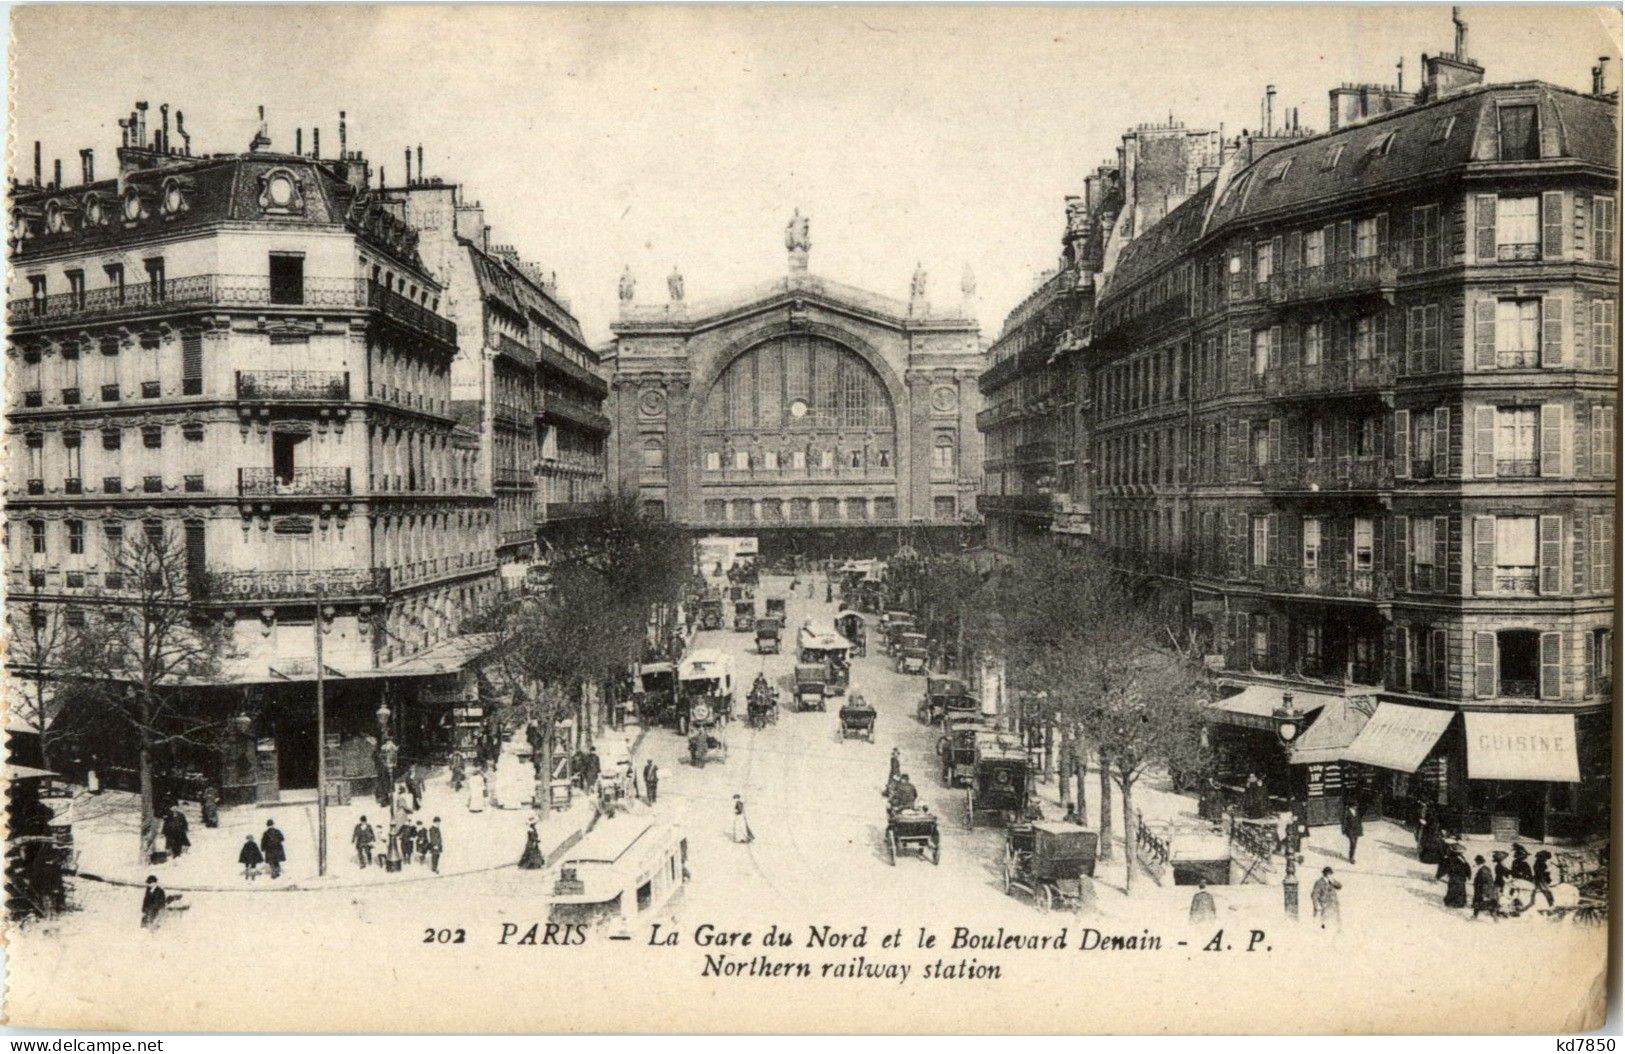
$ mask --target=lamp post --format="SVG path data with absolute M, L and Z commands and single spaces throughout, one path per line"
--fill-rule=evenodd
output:
M 1304 716 L 1295 706 L 1293 693 L 1288 689 L 1282 693 L 1282 704 L 1271 713 L 1278 741 L 1281 746 L 1288 769 L 1288 805 L 1291 806 L 1290 775 L 1291 747 L 1302 730 Z M 1296 837 L 1289 839 L 1284 847 L 1285 869 L 1283 880 L 1284 911 L 1290 918 L 1297 918 L 1299 914 L 1299 885 L 1296 869 Z M 1297 816 L 1294 810 L 1289 823 L 1296 826 Z

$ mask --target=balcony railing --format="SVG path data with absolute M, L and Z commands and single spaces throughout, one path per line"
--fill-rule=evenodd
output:
M 1541 259 L 1540 242 L 1531 243 L 1506 243 L 1497 245 L 1497 261 L 1502 262 L 1526 262 L 1537 261 Z
M 325 401 L 344 401 L 350 399 L 350 374 L 344 371 L 295 370 L 248 370 L 236 372 L 236 391 L 239 399 L 248 400 Z
M 1540 463 L 1537 457 L 1527 459 L 1496 459 L 1496 473 L 1498 477 L 1538 477 L 1540 473 Z
M 1337 491 L 1383 489 L 1391 488 L 1395 481 L 1391 462 L 1385 458 L 1370 457 L 1358 458 L 1326 458 L 1314 460 L 1282 460 L 1261 466 L 1262 481 L 1268 488 L 1306 490 L 1312 489 Z
M 1038 513 L 1047 514 L 1053 511 L 1054 497 L 1047 493 L 1034 494 L 1004 495 L 979 495 L 977 499 L 978 509 L 985 514 L 1002 512 L 1017 513 Z
M 1242 576 L 1245 581 L 1274 592 L 1334 597 L 1388 599 L 1393 596 L 1392 583 L 1388 575 L 1373 568 L 1352 568 L 1350 560 L 1332 561 L 1323 557 L 1321 565 L 1313 568 L 1294 566 L 1264 566 L 1247 568 Z
M 1395 259 L 1388 255 L 1349 258 L 1317 266 L 1297 268 L 1273 274 L 1266 284 L 1266 295 L 1271 302 L 1280 304 L 1302 301 L 1324 300 L 1382 292 L 1394 288 L 1398 271 Z
M 1019 462 L 1054 460 L 1056 447 L 1054 439 L 1047 439 L 1018 444 L 1015 449 L 1015 460 Z
M 530 369 L 534 370 L 536 363 L 536 353 L 523 343 L 507 334 L 499 334 L 498 345 L 499 351 Z
M 1371 359 L 1327 361 L 1318 363 L 1283 366 L 1266 370 L 1263 379 L 1263 387 L 1267 394 L 1278 396 L 1291 395 L 1315 395 L 1393 386 L 1396 374 L 1394 362 Z
M 536 416 L 544 420 L 550 420 L 572 424 L 601 435 L 607 434 L 611 428 L 611 421 L 607 416 L 600 412 L 584 408 L 566 400 L 555 398 L 548 398 L 538 410 Z
M 41 298 L 17 298 L 7 304 L 13 327 L 22 328 L 37 324 L 85 321 L 154 312 L 171 308 L 201 306 L 369 308 L 447 344 L 456 344 L 456 325 L 400 294 L 361 279 L 306 277 L 295 300 L 280 285 L 274 293 L 269 275 L 235 275 L 209 274 L 172 278 L 161 282 L 110 287 L 80 294 L 72 292 Z
M 1496 363 L 1498 369 L 1515 369 L 1536 368 L 1540 366 L 1540 353 L 1538 349 L 1527 349 L 1523 350 L 1502 350 L 1496 352 Z
M 239 495 L 248 497 L 348 496 L 351 492 L 350 469 L 306 467 L 280 473 L 275 468 L 254 467 L 238 469 Z
M 1494 586 L 1497 593 L 1511 595 L 1538 595 L 1538 571 L 1533 568 L 1519 568 L 1497 568 L 1494 575 Z
M 323 596 L 341 598 L 351 597 L 380 596 L 388 591 L 388 574 L 384 569 L 334 569 L 310 571 L 232 571 L 211 573 L 209 580 L 211 595 L 217 599 L 276 600 L 314 598 L 319 588 Z
M 457 554 L 421 560 L 385 570 L 389 589 L 395 590 L 454 575 L 473 573 L 496 568 L 495 556 L 484 556 L 470 551 Z
M 493 469 L 493 478 L 495 483 L 499 485 L 525 485 L 534 483 L 534 477 L 532 473 L 524 469 L 508 466 L 498 466 Z
M 534 528 L 524 528 L 502 531 L 499 536 L 499 544 L 506 546 L 520 544 L 533 543 L 537 537 Z
M 538 366 L 574 383 L 578 387 L 588 391 L 601 398 L 608 395 L 608 385 L 603 379 L 589 369 L 574 361 L 564 354 L 549 347 L 543 346 L 538 351 L 537 358 Z

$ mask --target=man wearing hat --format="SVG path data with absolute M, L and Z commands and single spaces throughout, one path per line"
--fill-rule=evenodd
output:
M 1481 854 L 1474 857 L 1475 871 L 1473 879 L 1473 918 L 1477 918 L 1480 914 L 1486 912 L 1493 918 L 1499 917 L 1497 892 L 1493 873 Z
M 149 875 L 146 880 L 142 906 L 142 914 L 141 925 L 145 928 L 157 928 L 163 912 L 167 909 L 167 895 L 155 875 Z
M 1333 869 L 1328 866 L 1323 868 L 1320 878 L 1316 882 L 1311 892 L 1312 914 L 1320 919 L 1322 928 L 1340 928 L 1340 906 L 1338 896 L 1341 885 L 1334 877 Z

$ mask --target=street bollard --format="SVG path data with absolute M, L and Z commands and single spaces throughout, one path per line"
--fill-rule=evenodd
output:
M 1293 875 L 1285 878 L 1283 882 L 1284 912 L 1288 918 L 1295 919 L 1299 918 L 1299 886 L 1297 877 Z

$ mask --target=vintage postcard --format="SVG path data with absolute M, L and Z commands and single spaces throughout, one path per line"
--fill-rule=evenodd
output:
M 1616 772 L 1620 297 L 1620 11 L 1617 6 L 138 6 L 12 9 L 5 385 L 6 1021 L 40 1029 L 181 1032 L 1574 1033 L 1603 1022 Z

